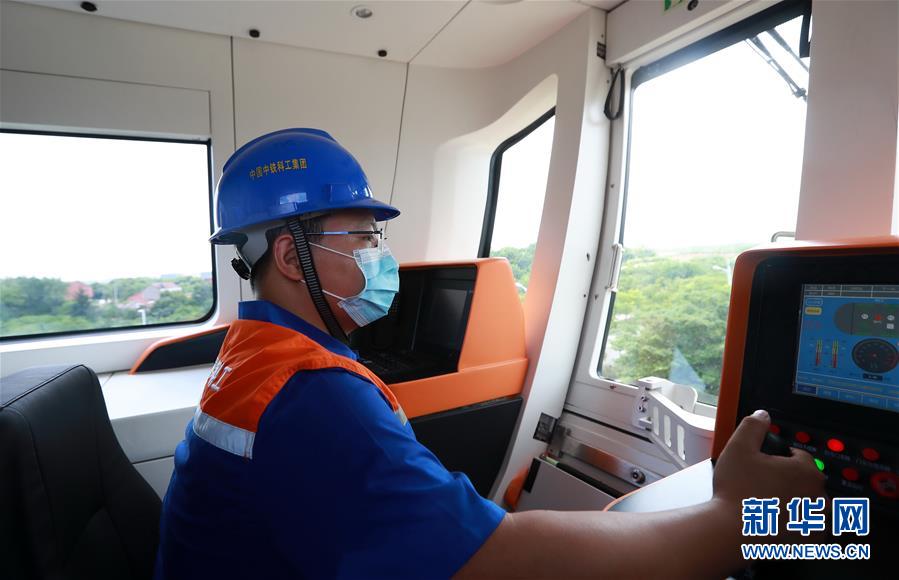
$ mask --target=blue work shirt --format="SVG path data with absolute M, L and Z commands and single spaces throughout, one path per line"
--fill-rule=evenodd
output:
M 229 453 L 196 436 L 190 423 L 174 454 L 174 471 L 163 503 L 156 579 L 207 578 L 444 578 L 452 576 L 470 559 L 503 519 L 503 509 L 479 496 L 464 473 L 449 473 L 429 450 L 417 442 L 408 422 L 403 426 L 378 388 L 368 381 L 342 369 L 298 371 L 273 398 L 260 418 L 251 459 Z M 356 354 L 345 345 L 277 305 L 264 301 L 252 301 L 239 304 L 239 318 L 273 323 L 298 331 L 332 352 L 356 360 Z

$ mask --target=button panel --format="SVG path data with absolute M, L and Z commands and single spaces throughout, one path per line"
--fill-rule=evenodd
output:
M 899 450 L 879 442 L 865 441 L 846 436 L 833 430 L 822 430 L 772 417 L 772 427 L 790 446 L 810 452 L 826 476 L 826 485 L 831 496 L 870 496 L 873 502 L 899 514 Z

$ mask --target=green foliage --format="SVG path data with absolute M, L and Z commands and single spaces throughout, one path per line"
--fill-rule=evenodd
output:
M 67 284 L 57 279 L 25 277 L 0 279 L 0 321 L 26 315 L 43 315 L 55 313 L 64 304 Z
M 698 388 L 701 400 L 714 401 L 718 393 L 730 290 L 729 272 L 735 256 L 742 248 L 695 249 L 673 256 L 662 256 L 643 248 L 625 250 L 622 267 L 602 374 L 626 383 L 647 376 L 667 377 Z
M 148 323 L 155 324 L 155 323 L 174 322 L 197 320 L 207 313 L 212 301 L 204 308 L 203 301 L 197 302 L 194 297 L 183 292 L 168 292 L 162 294 L 149 310 Z
M 534 243 L 525 248 L 520 248 L 506 247 L 491 252 L 491 257 L 504 257 L 509 261 L 515 280 L 521 286 L 518 288 L 520 299 L 524 297 L 526 291 L 522 287 L 527 288 L 530 282 L 531 268 L 534 256 L 536 244 Z
M 67 304 L 69 313 L 72 317 L 93 320 L 95 314 L 93 304 L 90 298 L 81 290 L 79 290 L 74 301 L 72 301 Z
M 129 297 L 139 292 L 154 283 L 160 281 L 159 279 L 147 277 L 141 277 L 137 278 L 122 278 L 114 279 L 106 283 L 96 283 L 91 285 L 95 293 L 95 299 L 104 298 L 118 304 L 124 304 Z M 101 296 L 96 296 L 98 292 Z
M 65 296 L 69 283 L 58 279 L 21 277 L 0 279 L 0 336 L 5 337 L 143 325 L 140 311 L 126 303 L 127 298 L 163 280 L 148 277 L 115 279 L 108 282 L 96 282 L 90 285 L 94 297 L 81 290 L 69 301 Z M 194 321 L 200 319 L 211 309 L 213 301 L 212 282 L 195 276 L 184 276 L 165 281 L 177 283 L 181 291 L 162 292 L 159 298 L 147 311 L 147 324 Z
M 3 321 L 2 330 L 2 336 L 12 336 L 28 334 L 34 334 L 80 330 L 86 328 L 91 328 L 91 322 L 87 319 L 65 315 L 54 315 L 43 314 L 39 315 L 26 315 Z

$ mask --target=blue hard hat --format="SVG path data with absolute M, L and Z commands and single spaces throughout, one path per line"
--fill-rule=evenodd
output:
M 366 175 L 354 157 L 325 131 L 307 128 L 290 128 L 262 135 L 239 148 L 226 162 L 216 190 L 216 214 L 219 227 L 209 240 L 214 244 L 239 244 L 244 240 L 243 231 L 256 225 L 306 214 L 329 212 L 344 209 L 364 209 L 372 212 L 376 221 L 391 220 L 400 214 L 399 210 L 373 198 Z

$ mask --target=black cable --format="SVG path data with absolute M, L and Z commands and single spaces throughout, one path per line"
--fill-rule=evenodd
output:
M 327 328 L 330 335 L 346 344 L 348 339 L 327 302 L 322 291 L 321 285 L 312 259 L 311 252 L 305 232 L 298 218 L 294 217 L 288 220 L 288 227 L 294 239 L 295 248 L 304 277 L 308 291 L 315 307 Z
M 614 120 L 620 118 L 623 110 L 623 105 L 625 97 L 625 90 L 622 73 L 623 69 L 619 66 L 613 73 L 604 106 L 604 113 L 607 119 Z M 612 112 L 612 96 L 617 82 L 618 86 L 618 106 L 616 111 Z

